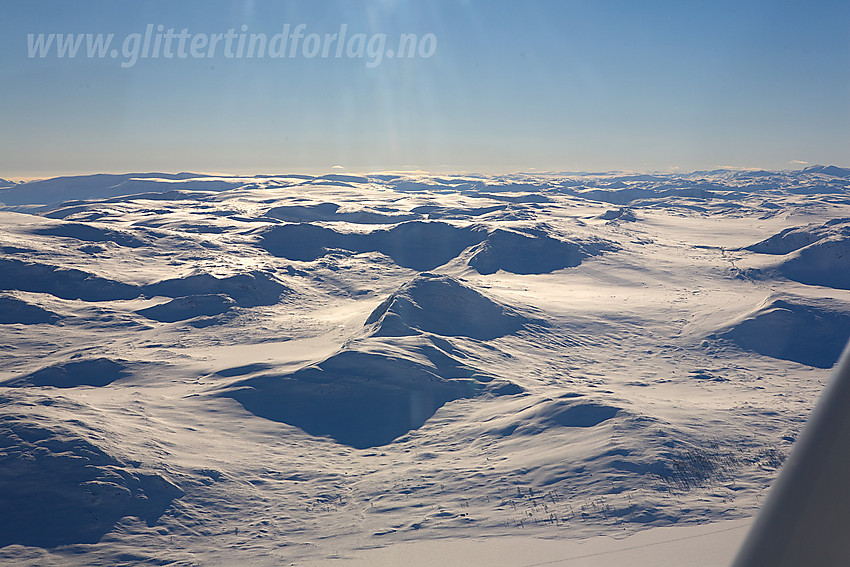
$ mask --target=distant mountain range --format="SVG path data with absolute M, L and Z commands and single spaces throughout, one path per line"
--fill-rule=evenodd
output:
M 850 177 L 850 169 L 831 165 L 826 166 L 824 165 L 813 165 L 802 170 L 802 173 L 818 173 L 845 178 Z

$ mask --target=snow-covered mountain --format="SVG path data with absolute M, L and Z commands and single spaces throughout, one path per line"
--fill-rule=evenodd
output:
M 806 174 L 819 173 L 832 176 L 845 178 L 850 177 L 850 169 L 839 167 L 832 165 L 827 166 L 821 165 L 815 165 L 803 169 L 801 173 Z
M 0 503 L 0 560 L 14 564 L 341 565 L 365 548 L 444 538 L 516 536 L 571 539 L 751 517 L 781 465 L 850 333 L 850 179 L 845 168 L 819 166 L 793 172 L 718 171 L 671 174 L 426 175 L 422 174 L 215 176 L 185 173 L 81 176 L 22 183 L 0 192 Z

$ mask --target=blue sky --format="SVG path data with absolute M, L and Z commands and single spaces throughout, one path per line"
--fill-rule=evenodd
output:
M 4 2 L 0 24 L 0 177 L 24 177 L 107 171 L 193 171 L 256 173 L 399 170 L 502 172 L 533 171 L 704 169 L 725 166 L 785 169 L 812 163 L 850 164 L 850 4 L 846 2 L 605 1 L 399 0 L 317 0 L 308 2 L 128 2 Z M 349 34 L 386 34 L 385 49 L 394 48 L 399 34 L 434 35 L 433 52 L 408 58 L 306 57 L 300 43 L 293 58 L 226 58 L 221 48 L 211 57 L 139 58 L 131 67 L 121 51 L 127 36 L 144 33 L 148 23 L 203 36 L 242 29 L 269 37 L 304 23 L 303 34 L 334 34 L 344 23 Z M 113 34 L 118 57 L 64 57 L 28 57 L 28 34 Z

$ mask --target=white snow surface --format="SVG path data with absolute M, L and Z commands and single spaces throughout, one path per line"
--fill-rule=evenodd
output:
M 187 173 L 83 176 L 16 184 L 0 192 L 0 353 L 0 563 L 20 565 L 638 565 L 655 557 L 700 557 L 703 566 L 726 563 L 785 458 L 850 334 L 850 182 L 845 168 L 819 166 L 800 171 L 773 172 L 722 170 L 680 174 L 574 173 L 501 176 L 405 174 L 213 176 Z

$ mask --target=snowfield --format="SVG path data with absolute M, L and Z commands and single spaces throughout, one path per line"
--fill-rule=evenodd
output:
M 786 457 L 850 335 L 850 169 L 817 165 L 801 171 L 720 170 L 678 174 L 575 173 L 499 176 L 410 174 L 217 176 L 161 173 L 69 177 L 15 184 L 0 190 L 0 562 L 17 565 L 683 565 L 727 564 Z

